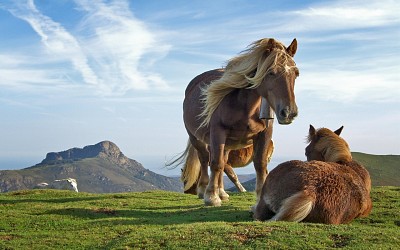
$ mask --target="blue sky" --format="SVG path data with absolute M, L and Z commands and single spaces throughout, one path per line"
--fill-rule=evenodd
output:
M 400 154 L 400 41 L 400 1 L 244 1 L 161 1 L 143 0 L 139 1 L 41 0 L 5 0 L 0 2 L 0 137 L 0 169 L 26 168 L 41 161 L 46 153 L 94 144 L 103 140 L 114 141 L 128 157 L 138 160 L 147 168 L 163 174 L 174 174 L 180 172 L 161 169 L 163 162 L 184 149 L 187 139 L 182 119 L 182 104 L 185 88 L 192 78 L 205 71 L 223 66 L 227 60 L 236 55 L 252 42 L 265 37 L 273 37 L 287 45 L 296 37 L 299 45 L 295 60 L 300 70 L 295 89 L 299 115 L 290 126 L 274 125 L 275 152 L 271 166 L 285 160 L 304 159 L 305 138 L 309 125 L 336 129 L 344 125 L 342 136 L 347 140 L 352 150 L 374 154 Z M 254 169 L 250 166 L 237 172 L 241 173 L 253 173 Z

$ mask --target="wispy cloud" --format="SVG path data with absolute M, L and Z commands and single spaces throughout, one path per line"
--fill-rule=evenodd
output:
M 89 32 L 92 36 L 82 38 L 86 45 L 86 50 L 93 62 L 94 66 L 102 79 L 106 80 L 113 88 L 123 92 L 132 89 L 146 89 L 150 87 L 159 88 L 165 88 L 168 86 L 159 74 L 147 71 L 146 66 L 151 66 L 156 60 L 165 56 L 169 49 L 169 46 L 158 42 L 156 35 L 149 30 L 144 23 L 134 17 L 130 11 L 127 1 L 117 1 L 106 4 L 96 1 L 76 0 L 77 5 L 86 13 L 85 18 L 81 25 L 81 30 L 85 33 Z
M 64 65 L 64 75 L 79 81 L 75 76 L 77 72 L 81 77 L 81 81 L 94 87 L 98 94 L 105 95 L 123 94 L 130 90 L 147 89 L 151 88 L 164 89 L 168 86 L 161 76 L 151 71 L 152 63 L 166 55 L 169 49 L 168 45 L 158 43 L 155 35 L 140 21 L 133 16 L 129 10 L 128 1 L 116 1 L 106 4 L 101 1 L 95 1 L 75 0 L 77 5 L 84 15 L 78 34 L 74 34 L 59 23 L 42 13 L 37 9 L 33 0 L 2 3 L 2 7 L 6 9 L 16 17 L 26 21 L 40 37 L 46 53 L 39 56 L 47 60 L 52 59 L 56 63 L 69 63 L 73 68 Z M 53 78 L 45 79 L 50 75 L 41 70 L 36 68 L 10 68 L 3 74 L 11 76 L 5 79 L 9 84 L 25 82 L 27 84 L 33 83 L 28 79 L 24 79 L 20 71 L 24 71 L 30 75 L 37 75 L 33 78 L 44 82 L 53 81 Z
M 358 71 L 330 69 L 327 69 L 322 72 L 320 71 L 308 72 L 298 80 L 297 89 L 298 93 L 310 93 L 315 96 L 324 100 L 349 103 L 347 102 L 354 102 L 365 103 L 366 101 L 370 103 L 375 102 L 398 102 L 398 96 L 400 96 L 400 89 L 394 72 L 389 72 L 386 74 L 364 71 Z
M 54 68 L 53 61 L 42 60 L 38 61 L 36 56 L 31 55 L 11 54 L 0 54 L 0 86 L 11 88 L 15 90 L 23 90 L 23 91 L 35 89 L 43 87 L 48 87 L 55 86 L 59 87 L 67 84 L 67 80 L 65 77 L 66 72 L 58 69 Z
M 398 24 L 400 20 L 400 16 L 398 14 L 400 10 L 400 4 L 396 1 L 389 0 L 387 1 L 340 1 L 324 2 L 308 8 L 297 10 L 289 14 L 297 17 L 288 25 L 297 23 L 296 29 L 311 31 L 321 31 L 346 29 L 380 27 L 378 26 Z

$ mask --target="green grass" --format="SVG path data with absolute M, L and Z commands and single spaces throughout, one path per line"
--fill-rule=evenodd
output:
M 271 223 L 253 221 L 248 210 L 255 200 L 254 193 L 231 193 L 231 199 L 220 207 L 205 207 L 202 201 L 191 195 L 171 192 L 157 191 L 134 193 L 102 194 L 76 193 L 67 191 L 45 190 L 20 191 L 0 194 L 0 249 L 177 249 L 331 249 L 335 248 L 354 249 L 397 249 L 400 244 L 400 189 L 396 187 L 374 187 L 372 193 L 374 204 L 373 212 L 369 217 L 355 220 L 351 224 L 334 226 L 318 224 L 277 222 Z

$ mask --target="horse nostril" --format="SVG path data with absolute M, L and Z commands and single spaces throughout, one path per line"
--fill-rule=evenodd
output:
M 289 111 L 286 107 L 284 110 L 283 108 L 280 112 L 280 116 L 283 118 L 288 118 L 289 114 Z

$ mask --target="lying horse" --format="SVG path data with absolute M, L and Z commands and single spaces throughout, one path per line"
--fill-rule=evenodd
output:
M 290 161 L 280 164 L 270 172 L 263 187 L 260 200 L 254 208 L 254 218 L 258 220 L 283 221 L 298 221 L 332 224 L 347 223 L 358 217 L 368 216 L 372 208 L 372 202 L 370 198 L 371 182 L 370 176 L 367 170 L 357 162 L 353 161 L 348 144 L 339 136 L 343 127 L 333 132 L 329 129 L 323 128 L 316 130 L 311 124 L 308 137 L 309 144 L 306 148 L 306 154 L 308 162 L 298 161 Z
M 253 146 L 251 145 L 248 147 L 244 148 L 230 151 L 227 162 L 224 167 L 224 172 L 227 176 L 237 188 L 239 192 L 247 192 L 240 182 L 238 177 L 232 168 L 238 168 L 245 167 L 253 161 Z M 200 178 L 200 164 L 196 162 L 186 162 L 182 170 L 181 180 L 184 184 L 184 193 L 196 195 L 198 182 Z M 269 163 L 273 154 L 274 146 L 272 139 L 266 152 L 267 158 L 267 163 Z M 189 144 L 189 154 L 187 160 L 198 156 L 194 156 L 196 153 L 195 149 Z M 189 167 L 185 165 L 192 163 L 192 171 L 186 171 Z M 223 181 L 220 181 L 222 190 L 224 188 Z

